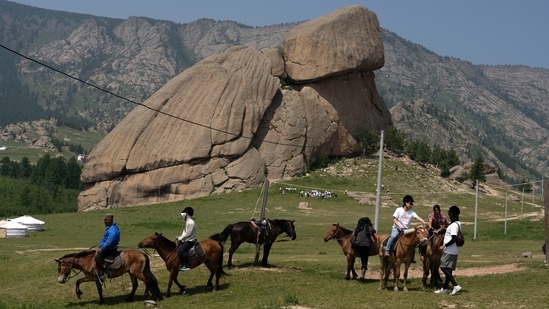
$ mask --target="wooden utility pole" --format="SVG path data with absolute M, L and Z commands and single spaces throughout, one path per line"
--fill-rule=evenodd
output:
M 267 179 L 265 179 L 262 195 L 262 203 L 260 215 L 260 219 L 265 219 L 265 211 L 267 203 L 268 192 L 269 188 L 269 180 Z

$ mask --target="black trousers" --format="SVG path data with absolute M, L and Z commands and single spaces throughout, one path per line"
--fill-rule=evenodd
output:
M 192 248 L 195 244 L 197 242 L 193 241 L 185 241 L 180 244 L 178 248 L 178 255 L 182 264 L 188 264 L 188 258 L 187 254 L 188 250 Z
M 101 254 L 96 254 L 94 257 L 94 258 L 96 265 L 104 269 L 105 259 L 110 255 L 116 252 L 116 249 L 111 249 L 113 250 L 102 250 Z
M 370 247 L 362 246 L 357 246 L 356 245 L 355 250 L 360 257 L 362 266 L 361 269 L 365 269 L 366 270 L 368 269 L 367 264 L 368 266 L 369 253 Z

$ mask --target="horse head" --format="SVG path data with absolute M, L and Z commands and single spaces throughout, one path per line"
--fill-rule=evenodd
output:
M 138 243 L 138 247 L 141 248 L 151 248 L 155 249 L 158 248 L 159 244 L 159 240 L 161 236 L 162 238 L 162 233 L 158 234 L 160 233 L 155 232 L 155 234 L 151 236 L 147 237 L 143 239 Z
M 295 240 L 297 236 L 294 224 L 295 220 L 285 220 L 284 231 L 291 239 L 291 240 Z
M 60 258 L 55 260 L 58 264 L 58 283 L 67 283 L 71 275 L 71 271 L 76 268 L 77 269 L 81 269 L 82 265 L 88 263 L 93 263 L 93 258 L 95 254 L 95 250 L 88 250 L 80 252 L 68 254 Z
M 424 226 L 423 225 L 419 225 L 415 227 L 415 237 L 419 244 L 419 246 L 426 246 L 428 242 L 428 234 Z
M 341 228 L 339 224 L 340 223 L 334 223 L 327 231 L 324 237 L 324 241 L 327 242 L 330 240 L 335 239 L 341 238 Z
M 55 260 L 58 264 L 58 282 L 63 284 L 64 283 L 68 282 L 72 268 L 73 260 L 73 258 L 68 258 L 64 257 L 59 259 L 55 259 Z

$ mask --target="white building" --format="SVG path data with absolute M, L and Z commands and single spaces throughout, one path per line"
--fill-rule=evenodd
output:
M 26 226 L 16 222 L 7 220 L 4 220 L 0 221 L 0 238 L 8 238 L 23 237 L 27 236 L 27 228 Z
M 44 231 L 45 229 L 45 222 L 39 220 L 27 215 L 26 215 L 10 220 L 16 222 L 25 226 L 28 228 L 28 231 Z

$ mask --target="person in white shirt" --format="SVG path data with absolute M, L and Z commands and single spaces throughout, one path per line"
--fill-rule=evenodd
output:
M 454 295 L 461 290 L 461 286 L 456 281 L 452 273 L 456 268 L 459 250 L 457 245 L 458 233 L 461 228 L 461 224 L 459 220 L 460 210 L 458 206 L 451 206 L 448 213 L 451 222 L 447 227 L 442 247 L 440 247 L 443 252 L 441 259 L 440 269 L 445 274 L 445 280 L 441 289 L 434 291 L 438 294 L 445 294 Z M 449 283 L 452 283 L 453 288 L 451 292 L 448 291 Z
M 192 207 L 186 207 L 181 213 L 182 218 L 185 222 L 185 226 L 181 235 L 176 238 L 180 243 L 177 250 L 182 265 L 180 269 L 182 271 L 189 270 L 187 251 L 192 248 L 195 244 L 197 240 L 196 228 L 195 223 L 192 217 L 194 215 L 194 211 Z
M 411 224 L 412 219 L 417 219 L 425 225 L 425 221 L 420 217 L 412 209 L 414 202 L 413 197 L 409 195 L 405 195 L 403 199 L 403 206 L 396 209 L 393 215 L 393 223 L 391 235 L 388 240 L 387 245 L 385 251 L 385 257 L 389 257 L 395 241 L 398 235 L 404 231 L 405 229 L 409 229 Z

